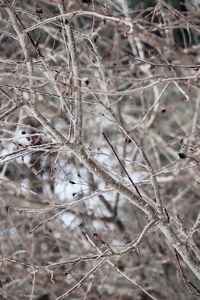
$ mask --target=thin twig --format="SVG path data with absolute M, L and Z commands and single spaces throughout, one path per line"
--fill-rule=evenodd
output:
M 108 139 L 105 133 L 101 133 L 103 134 L 103 136 L 109 145 L 116 157 L 122 168 L 126 174 L 131 183 L 134 187 L 138 195 L 142 198 L 143 198 L 140 192 L 139 191 L 138 187 L 136 186 L 129 174 L 119 158 L 119 157 L 114 148 Z

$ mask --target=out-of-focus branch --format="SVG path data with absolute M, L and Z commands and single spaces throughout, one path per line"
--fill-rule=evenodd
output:
M 73 74 L 73 84 L 75 89 L 74 92 L 75 101 L 74 106 L 76 111 L 75 118 L 74 129 L 75 133 L 75 137 L 74 137 L 76 141 L 81 141 L 82 133 L 82 102 L 80 88 L 80 78 L 78 66 L 78 60 L 75 41 L 73 31 L 69 22 L 67 18 L 64 17 L 64 4 L 63 6 L 64 1 L 60 0 L 59 0 L 58 5 L 60 11 L 63 16 L 62 21 L 63 21 L 63 25 L 65 29 L 68 41 L 68 46 L 71 59 L 71 66 Z
M 64 13 L 57 16 L 46 19 L 44 21 L 38 22 L 38 24 L 32 26 L 24 30 L 25 32 L 29 32 L 38 28 L 44 25 L 55 21 L 63 18 L 67 18 L 70 21 L 73 17 L 78 16 L 93 16 L 100 19 L 100 20 L 105 21 L 105 20 L 108 21 L 120 24 L 120 25 L 124 25 L 128 27 L 129 27 L 129 29 L 128 33 L 131 33 L 133 29 L 133 24 L 129 21 L 122 19 L 114 17 L 112 17 L 104 15 L 91 11 L 85 11 L 79 10 L 81 11 L 76 11 L 68 13 Z

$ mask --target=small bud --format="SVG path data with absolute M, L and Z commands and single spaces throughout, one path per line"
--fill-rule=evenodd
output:
M 94 32 L 93 32 L 91 36 L 91 39 L 94 43 L 98 43 L 97 42 L 99 38 L 99 37 L 98 33 Z
M 166 109 L 164 107 L 162 110 L 161 108 L 161 113 L 165 113 L 166 111 Z
M 180 145 L 183 145 L 184 141 L 184 139 L 182 138 L 180 139 L 178 140 L 180 141 L 178 141 Z
M 89 85 L 89 81 L 88 77 L 84 77 L 82 80 L 83 85 L 89 86 L 87 85 Z
M 69 182 L 72 184 L 76 184 L 74 181 L 70 180 Z
M 82 3 L 91 4 L 93 2 L 90 0 L 82 0 Z

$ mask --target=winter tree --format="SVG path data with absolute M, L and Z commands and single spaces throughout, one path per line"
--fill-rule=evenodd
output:
M 97 299 L 130 300 L 160 299 L 195 300 L 200 296 L 200 204 L 199 200 L 200 186 L 199 142 L 200 130 L 200 95 L 199 91 L 200 81 L 200 0 L 184 0 L 46 0 L 0 0 L 0 134 L 0 225 L 1 288 L 0 299 L 5 300 L 33 299 L 43 300 L 78 299 L 93 300 Z

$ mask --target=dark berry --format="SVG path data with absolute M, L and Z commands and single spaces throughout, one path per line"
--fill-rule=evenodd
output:
M 43 10 L 38 8 L 37 10 L 36 8 L 36 13 L 41 14 L 43 13 Z
M 180 159 L 185 159 L 186 157 L 187 156 L 183 153 L 182 153 L 177 154 L 179 155 Z

